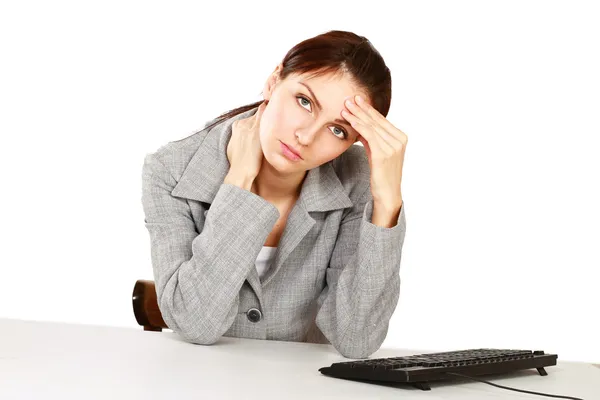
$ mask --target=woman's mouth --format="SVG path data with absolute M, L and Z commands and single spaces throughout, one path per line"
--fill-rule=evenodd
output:
M 281 149 L 284 156 L 292 161 L 297 161 L 302 160 L 302 157 L 289 147 L 285 144 L 282 142 L 280 142 Z

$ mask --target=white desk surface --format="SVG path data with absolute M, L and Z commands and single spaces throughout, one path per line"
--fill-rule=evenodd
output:
M 231 338 L 223 337 L 214 345 L 206 346 L 187 343 L 172 331 L 146 332 L 141 329 L 85 325 L 0 318 L 0 400 L 31 399 L 221 399 L 447 399 L 538 399 L 548 398 L 510 391 L 477 382 L 433 383 L 431 391 L 422 391 L 407 385 L 392 387 L 333 378 L 322 375 L 317 369 L 335 362 L 348 361 L 330 345 Z M 523 371 L 506 376 L 489 378 L 493 382 L 522 389 L 579 397 L 589 400 L 600 399 L 600 369 L 589 364 L 560 362 L 560 354 L 558 365 L 546 368 L 549 376 L 540 376 L 536 370 Z M 414 350 L 381 349 L 369 358 L 399 356 L 420 353 Z

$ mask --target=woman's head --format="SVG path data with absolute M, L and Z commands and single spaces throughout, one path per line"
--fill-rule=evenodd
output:
M 278 77 L 282 68 L 280 64 L 266 83 L 263 93 L 268 103 L 261 118 L 260 127 L 260 138 L 265 159 L 276 169 L 282 172 L 287 171 L 308 170 L 319 166 L 337 157 L 357 141 L 358 133 L 341 115 L 346 98 L 359 94 L 369 100 L 369 94 L 354 82 L 348 73 L 329 73 L 311 77 L 306 74 L 289 73 L 285 78 Z M 284 155 L 281 147 L 282 143 L 294 149 L 302 158 L 296 161 L 292 161 Z
M 262 93 L 268 102 L 261 119 L 261 143 L 266 161 L 280 172 L 297 172 L 314 168 L 339 156 L 358 140 L 358 133 L 341 115 L 345 100 L 359 94 L 385 117 L 388 113 L 391 100 L 391 77 L 389 69 L 379 53 L 366 38 L 347 31 L 330 31 L 299 43 L 290 50 L 266 81 Z M 304 158 L 297 161 L 291 161 L 284 156 L 281 147 L 282 142 L 295 149 Z M 258 106 L 262 101 L 230 111 L 220 116 L 216 123 Z

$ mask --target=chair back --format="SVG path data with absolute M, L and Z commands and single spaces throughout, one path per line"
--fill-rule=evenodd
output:
M 157 301 L 157 298 L 154 281 L 146 280 L 137 280 L 134 286 L 132 298 L 134 314 L 138 324 L 143 327 L 145 331 L 161 331 L 168 328 L 162 317 Z

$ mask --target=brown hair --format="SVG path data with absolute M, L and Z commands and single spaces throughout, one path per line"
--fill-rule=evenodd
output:
M 330 74 L 348 73 L 355 84 L 363 89 L 368 95 L 374 108 L 385 117 L 389 111 L 391 99 L 391 74 L 382 57 L 367 38 L 348 31 L 333 30 L 302 41 L 289 50 L 282 61 L 281 81 L 291 74 L 307 74 L 309 78 Z M 208 129 L 225 120 L 259 106 L 263 100 L 239 107 L 221 114 L 216 121 L 203 129 Z

